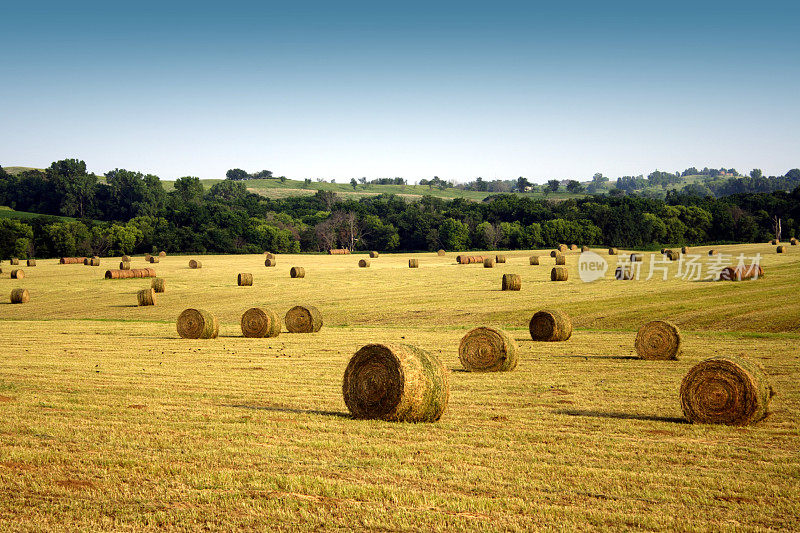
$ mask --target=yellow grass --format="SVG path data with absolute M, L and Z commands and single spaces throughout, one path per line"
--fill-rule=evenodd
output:
M 177 529 L 278 529 L 361 528 L 392 530 L 650 529 L 654 530 L 797 529 L 800 525 L 799 379 L 800 305 L 796 303 L 799 254 L 776 255 L 772 246 L 717 247 L 723 253 L 762 252 L 767 278 L 755 282 L 613 281 L 614 259 L 604 281 L 583 284 L 576 269 L 578 252 L 567 253 L 570 282 L 550 283 L 551 258 L 528 266 L 529 251 L 508 253 L 508 262 L 493 269 L 455 263 L 455 254 L 383 254 L 364 270 L 357 267 L 360 256 L 277 256 L 279 267 L 265 268 L 262 256 L 204 256 L 202 270 L 189 270 L 185 257 L 167 256 L 154 268 L 169 283 L 157 306 L 136 308 L 136 292 L 151 280 L 103 280 L 103 270 L 42 259 L 23 281 L 0 276 L 0 474 L 0 530 Z M 451 370 L 451 404 L 439 423 L 414 425 L 349 420 L 341 393 L 341 378 L 350 356 L 367 342 L 409 342 L 438 354 Z M 692 365 L 710 355 L 746 353 L 764 365 L 777 392 L 767 419 L 747 429 L 683 424 L 678 395 L 680 380 Z M 488 324 L 509 329 L 520 345 L 519 367 L 511 373 L 476 374 L 459 371 L 458 342 L 467 329 Z M 315 305 L 325 314 L 322 332 L 263 339 L 242 338 L 238 322 L 242 312 L 253 306 L 271 307 L 282 315 L 297 302 Z M 685 332 L 684 357 L 674 362 L 634 360 L 634 334 L 641 322 L 668 317 Z M 576 328 L 571 340 L 561 343 L 530 342 L 526 323 L 535 310 L 555 306 L 568 310 Z M 207 308 L 221 319 L 219 340 L 179 340 L 174 319 L 186 307 Z M 521 292 L 499 291 L 503 272 L 522 275 Z M 29 288 L 32 301 L 21 306 L 5 303 L 13 287 Z M 237 272 L 254 272 L 254 287 L 237 287 Z M 306 279 L 289 279 L 289 268 L 296 263 L 306 267 Z M 420 259 L 420 269 L 407 269 L 409 257 Z

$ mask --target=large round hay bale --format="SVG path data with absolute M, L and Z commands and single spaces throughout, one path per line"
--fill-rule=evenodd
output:
M 791 238 L 790 243 L 790 245 L 795 246 L 796 246 L 798 242 L 796 238 Z
M 290 277 L 293 278 L 304 278 L 305 276 L 305 271 L 303 267 L 292 267 L 290 270 Z
M 572 331 L 572 323 L 570 317 L 562 310 L 544 309 L 537 312 L 533 315 L 529 323 L 529 330 L 532 340 L 537 341 L 553 342 L 566 341 L 571 337 Z
M 321 328 L 323 324 L 323 318 L 321 313 L 316 307 L 310 306 L 302 306 L 298 305 L 290 309 L 285 315 L 284 322 L 288 331 L 292 333 L 309 333 L 318 332 Z
M 729 266 L 724 268 L 720 273 L 718 279 L 724 281 L 738 281 L 761 278 L 764 276 L 764 269 L 759 265 L 752 265 L 750 266 L 739 266 L 735 267 Z
M 198 269 L 202 268 L 202 264 L 201 262 L 194 259 L 189 260 L 189 268 L 192 269 Z
M 105 279 L 118 279 L 120 270 L 123 270 L 121 269 L 119 270 L 107 270 L 105 273 Z
M 568 269 L 564 266 L 555 266 L 551 271 L 551 281 L 568 281 Z
M 494 258 L 488 257 L 483 260 L 483 264 L 484 268 L 493 268 L 494 264 Z
M 275 257 L 272 253 L 268 252 L 265 252 L 265 259 L 274 259 Z M 330 251 L 329 252 L 330 254 Z
M 446 251 L 443 249 L 441 249 L 437 251 L 438 256 L 444 256 L 446 255 Z
M 685 255 L 690 253 L 690 248 L 686 246 L 683 246 L 681 249 L 681 253 Z
M 613 247 L 610 247 L 608 250 L 608 255 L 618 255 L 618 249 Z
M 643 254 L 639 253 L 632 253 L 630 256 L 630 262 L 640 262 L 644 261 Z
M 166 252 L 162 250 L 163 251 L 159 252 L 159 257 L 166 257 L 167 253 Z
M 165 279 L 161 278 L 155 278 L 151 280 L 151 288 L 157 293 L 164 293 L 166 288 L 166 284 Z
M 369 253 L 369 257 L 372 258 L 377 258 L 379 257 L 379 253 L 376 251 L 370 251 Z
M 562 253 L 566 253 L 568 250 L 568 249 L 567 245 L 563 244 L 559 244 L 557 248 L 558 251 Z
M 506 256 L 504 255 L 496 255 L 496 257 L 495 259 L 496 263 L 506 263 Z
M 244 337 L 255 338 L 276 337 L 280 334 L 281 328 L 281 321 L 278 315 L 272 309 L 252 308 L 245 311 L 241 318 L 241 327 Z
M 90 266 L 92 261 L 91 258 L 87 258 L 89 257 L 85 258 L 84 257 L 83 262 L 84 266 Z
M 148 253 L 144 255 L 144 258 L 146 262 L 150 262 L 151 256 L 152 258 L 151 254 Z
M 27 289 L 18 288 L 12 290 L 10 296 L 10 303 L 14 304 L 18 304 L 25 303 L 29 302 L 30 297 Z
M 559 253 L 559 251 L 557 250 L 552 250 L 550 253 L 550 257 L 555 258 Z
M 667 249 L 665 248 L 661 248 L 660 252 L 662 255 L 666 254 Z
M 530 256 L 529 261 L 530 261 L 530 265 L 539 265 L 539 257 L 537 256 Z
M 501 290 L 506 291 L 517 291 L 521 290 L 521 276 L 517 274 L 504 274 L 502 278 Z
M 414 258 L 415 259 L 409 259 L 408 264 L 409 268 L 418 268 L 419 266 L 419 260 Z
M 92 259 L 91 257 L 90 265 L 93 266 L 100 266 L 100 258 L 98 257 L 93 257 Z
M 24 271 L 21 269 L 15 269 L 11 271 L 10 276 L 13 279 L 22 279 L 26 276 L 25 275 Z
M 127 255 L 123 255 L 121 258 L 121 262 L 126 262 L 130 263 L 131 262 L 131 258 Z
M 183 311 L 179 316 L 177 320 L 177 332 L 181 338 L 198 339 L 208 339 L 218 337 L 219 325 L 216 317 L 207 311 L 199 309 L 194 309 L 190 308 Z
M 19 259 L 17 258 L 11 258 L 10 261 L 10 265 L 15 265 L 13 266 L 19 265 Z
M 253 286 L 253 273 L 239 273 L 237 277 L 237 282 L 238 286 Z
M 268 267 L 275 267 L 276 265 L 276 260 L 277 259 L 268 257 L 268 258 L 265 259 L 265 266 Z
M 564 254 L 558 253 L 555 257 L 555 264 L 558 265 L 565 265 L 566 263 L 566 257 Z
M 131 268 L 130 262 L 126 262 L 122 261 L 119 265 L 119 270 L 130 270 Z
M 27 259 L 26 263 L 28 267 L 35 267 L 36 265 L 36 259 Z
M 718 252 L 716 250 L 712 249 L 711 248 L 708 252 L 708 255 L 711 256 L 718 255 Z
M 358 350 L 351 359 L 345 371 L 342 385 L 345 404 L 353 417 L 359 419 L 378 419 L 388 421 L 413 422 L 434 422 L 440 419 L 446 409 L 449 399 L 449 382 L 448 371 L 436 356 L 413 346 L 401 344 L 369 344 Z
M 137 294 L 138 302 L 138 306 L 151 306 L 156 304 L 156 298 L 154 288 L 140 290 Z
M 670 322 L 662 320 L 655 320 L 647 323 L 640 327 L 637 333 L 635 344 L 636 351 L 640 359 L 651 360 L 676 360 L 681 353 L 682 337 L 679 328 Z
M 155 269 L 151 268 L 147 268 L 143 269 L 138 269 L 144 273 L 144 277 L 156 277 L 156 274 Z
M 620 280 L 634 280 L 634 272 L 633 268 L 620 265 L 616 267 L 615 274 L 615 279 Z
M 770 399 L 774 393 L 766 374 L 759 364 L 742 356 L 717 356 L 705 360 L 692 367 L 683 379 L 680 389 L 681 406 L 685 417 L 691 423 L 720 424 L 742 426 L 757 422 L 766 416 Z
M 779 253 L 785 253 L 786 249 L 787 248 L 783 245 L 779 245 L 778 247 L 777 245 L 776 252 Z
M 515 341 L 512 337 L 502 330 L 489 327 L 478 327 L 469 331 L 461 340 L 458 352 L 461 363 L 465 369 L 472 372 L 479 371 L 509 371 L 515 369 L 518 360 L 517 353 L 518 349 Z
M 160 261 L 160 257 L 155 256 L 151 256 L 149 260 L 150 263 L 152 264 L 159 263 Z
M 679 260 L 680 256 L 680 253 L 675 250 L 670 249 L 666 250 L 665 255 L 669 260 L 674 261 Z
M 370 266 L 370 261 L 365 259 L 361 259 L 360 261 L 359 259 L 358 266 L 361 268 L 365 268 Z
M 590 248 L 587 246 L 582 246 L 581 249 L 581 253 L 590 251 Z

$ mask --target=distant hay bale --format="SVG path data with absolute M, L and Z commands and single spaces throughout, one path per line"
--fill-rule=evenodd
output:
M 270 259 L 275 257 L 272 253 L 268 252 L 265 252 L 264 255 L 265 255 L 265 259 Z
M 643 260 L 643 254 L 639 253 L 632 253 L 630 256 L 630 262 L 642 262 Z
M 770 241 L 770 244 L 772 245 L 776 245 L 780 242 L 776 239 L 774 239 Z
M 286 314 L 284 318 L 284 322 L 289 332 L 294 333 L 309 333 L 318 332 L 321 328 L 323 324 L 323 318 L 321 313 L 316 307 L 310 306 L 302 306 L 298 305 L 290 309 Z
M 446 251 L 443 249 L 441 249 L 437 251 L 438 256 L 444 256 L 446 255 Z
M 26 276 L 25 275 L 24 271 L 21 269 L 15 269 L 10 272 L 10 277 L 13 279 L 22 279 Z
M 488 327 L 477 327 L 469 331 L 461 340 L 458 351 L 460 362 L 467 371 L 474 372 L 505 371 L 513 370 L 517 366 L 518 358 L 517 354 L 518 350 L 516 341 L 507 333 L 499 329 Z
M 370 261 L 365 259 L 362 259 L 358 261 L 358 266 L 362 268 L 365 268 L 370 266 Z
M 587 246 L 582 246 L 581 248 L 581 252 L 589 252 L 590 250 L 591 249 Z
M 660 252 L 662 255 L 666 254 L 667 250 L 666 248 L 662 248 L 660 251 Z
M 669 260 L 674 261 L 679 260 L 680 256 L 680 254 L 677 250 L 668 249 L 665 254 L 665 255 Z
M 786 249 L 787 248 L 783 245 L 779 245 L 778 247 L 777 245 L 776 252 L 779 253 L 785 253 Z
M 10 261 L 10 265 L 17 266 L 15 265 L 19 265 L 19 259 L 17 258 L 11 258 Z
M 167 253 L 166 252 L 162 250 L 163 251 L 159 252 L 159 257 L 166 257 Z
M 558 265 L 565 265 L 566 263 L 566 257 L 564 254 L 558 253 L 555 257 L 555 264 Z
M 161 278 L 155 278 L 151 280 L 151 288 L 157 293 L 165 293 L 166 285 L 165 279 Z
M 114 270 L 107 270 L 105 273 L 105 279 L 118 279 L 141 278 L 152 278 L 156 276 L 155 270 L 151 268 L 147 268 L 143 269 L 132 269 L 126 270 L 122 269 Z
M 152 264 L 159 263 L 160 261 L 160 257 L 155 256 L 151 256 L 149 260 L 150 263 Z
M 419 263 L 418 259 L 409 259 L 408 264 L 409 268 L 417 268 L 419 267 Z
M 559 244 L 557 248 L 558 251 L 562 253 L 566 253 L 568 251 L 568 247 L 564 244 Z
M 681 406 L 685 417 L 690 423 L 719 424 L 742 426 L 754 423 L 764 418 L 767 414 L 770 400 L 774 393 L 764 369 L 757 363 L 743 356 L 717 356 L 705 360 L 692 367 L 682 381 L 680 389 Z
M 254 307 L 245 311 L 241 318 L 241 327 L 244 337 L 255 338 L 277 337 L 281 331 L 281 321 L 279 315 L 272 310 Z
M 571 319 L 568 314 L 561 310 L 549 309 L 545 309 L 537 312 L 533 315 L 529 323 L 529 330 L 532 340 L 536 341 L 551 342 L 559 342 L 568 340 L 571 336 L 573 330 Z
M 239 273 L 237 277 L 237 286 L 253 286 L 253 273 Z
M 712 249 L 711 248 L 708 252 L 708 255 L 711 256 L 718 255 L 718 252 L 716 250 Z
M 152 306 L 156 304 L 156 298 L 154 288 L 140 290 L 137 294 L 138 302 L 138 306 Z
M 30 299 L 29 293 L 27 289 L 19 288 L 12 290 L 10 296 L 10 304 L 21 304 L 28 303 Z
M 125 262 L 129 263 L 131 262 L 131 258 L 127 255 L 123 255 L 121 258 L 121 262 Z
M 144 258 L 146 262 L 150 262 L 151 257 L 152 257 L 150 253 L 144 255 Z
M 101 262 L 99 257 L 92 257 L 90 261 L 90 266 L 100 266 Z
M 386 421 L 411 422 L 434 422 L 440 419 L 446 409 L 449 399 L 449 382 L 448 371 L 435 355 L 410 345 L 398 344 L 368 344 L 357 351 L 349 362 L 344 374 L 342 389 L 345 403 L 352 416 L 357 419 L 378 419 Z
M 376 251 L 370 251 L 369 253 L 369 257 L 372 258 L 377 258 L 379 257 L 379 253 Z
M 496 263 L 506 263 L 506 256 L 504 255 L 496 255 L 495 260 Z
M 84 258 L 83 262 L 84 266 L 90 266 L 91 264 L 92 259 L 87 257 L 88 258 Z
M 198 269 L 202 268 L 202 264 L 201 262 L 194 259 L 189 260 L 189 268 L 192 269 Z
M 613 247 L 610 247 L 608 250 L 608 255 L 618 255 L 618 249 Z
M 568 281 L 568 269 L 564 266 L 555 266 L 551 271 L 551 281 Z
M 539 265 L 539 257 L 537 256 L 530 256 L 529 261 L 531 266 L 532 265 Z
M 517 274 L 504 274 L 502 278 L 501 290 L 506 291 L 517 291 L 521 290 L 521 276 Z
M 345 248 L 341 249 L 331 249 L 327 252 L 332 255 L 346 255 L 350 254 L 350 250 Z
M 575 251 L 578 250 L 578 246 L 575 244 L 571 244 L 569 247 L 569 248 L 571 251 Z
M 490 257 L 484 259 L 483 264 L 484 268 L 493 268 L 494 264 L 494 259 Z
M 26 263 L 28 267 L 35 267 L 36 265 L 36 259 L 27 259 Z
M 305 271 L 303 267 L 292 267 L 290 270 L 290 277 L 293 278 L 304 278 L 305 276 Z
M 130 270 L 131 268 L 130 262 L 124 262 L 124 261 L 119 263 L 119 270 Z
M 795 246 L 796 246 L 798 242 L 796 238 L 791 238 L 790 243 L 790 245 Z
M 750 266 L 739 266 L 735 267 L 731 266 L 725 267 L 720 273 L 718 279 L 722 281 L 739 281 L 759 278 L 763 278 L 764 274 L 763 268 L 759 265 L 754 265 Z
M 84 257 L 62 257 L 59 261 L 60 264 L 81 264 L 85 262 L 86 258 Z
M 198 339 L 209 339 L 218 337 L 219 325 L 216 317 L 207 311 L 200 309 L 194 309 L 190 308 L 183 311 L 179 316 L 177 320 L 177 332 L 181 338 Z
M 690 248 L 686 246 L 683 246 L 681 249 L 681 253 L 685 255 L 690 253 Z
M 620 265 L 616 267 L 615 274 L 615 279 L 620 280 L 634 280 L 634 272 L 632 268 Z
M 266 267 L 275 267 L 276 265 L 276 260 L 277 259 L 268 257 L 265 259 L 265 263 L 264 263 Z
M 663 320 L 654 320 L 645 324 L 639 328 L 635 341 L 635 349 L 640 359 L 649 360 L 676 360 L 681 353 L 682 337 L 679 328 L 670 322 Z
M 560 252 L 557 250 L 552 250 L 550 253 L 550 257 L 555 258 Z

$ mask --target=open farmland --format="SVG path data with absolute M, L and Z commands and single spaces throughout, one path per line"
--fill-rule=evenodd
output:
M 335 528 L 469 530 L 593 529 L 704 530 L 796 530 L 800 525 L 800 301 L 797 297 L 800 245 L 776 255 L 774 245 L 714 246 L 722 255 L 761 254 L 766 276 L 754 282 L 709 282 L 674 279 L 677 261 L 669 266 L 669 280 L 615 281 L 613 258 L 604 279 L 588 284 L 579 281 L 577 252 L 567 252 L 568 282 L 550 282 L 550 251 L 503 252 L 509 261 L 489 267 L 456 264 L 455 254 L 382 254 L 363 269 L 356 263 L 367 255 L 277 255 L 277 267 L 265 268 L 263 256 L 168 256 L 153 266 L 134 256 L 132 267 L 152 267 L 167 283 L 155 306 L 136 307 L 138 290 L 150 287 L 150 279 L 104 280 L 102 274 L 120 258 L 103 259 L 100 267 L 57 264 L 57 260 L 39 260 L 21 280 L 10 279 L 7 261 L 0 276 L 0 525 L 3 530 L 178 529 L 304 529 Z M 438 355 L 450 372 L 450 404 L 440 421 L 429 425 L 351 420 L 342 398 L 341 379 L 350 356 L 371 342 L 407 342 Z M 767 419 L 747 427 L 692 425 L 684 422 L 677 390 L 691 366 L 710 356 L 742 353 L 763 364 L 776 392 Z M 508 330 L 519 344 L 519 367 L 507 373 L 467 373 L 458 360 L 458 342 L 468 329 L 486 324 Z M 274 309 L 281 317 L 297 303 L 316 305 L 326 321 L 320 332 L 261 339 L 242 338 L 238 318 L 254 305 Z M 674 321 L 684 332 L 683 356 L 677 361 L 636 360 L 633 340 L 640 324 L 659 317 Z M 534 311 L 555 306 L 570 314 L 576 330 L 567 342 L 533 343 L 526 326 Z M 220 319 L 220 339 L 179 340 L 174 319 L 187 307 L 206 308 Z M 521 274 L 520 292 L 500 292 L 502 273 Z M 30 303 L 11 306 L 7 294 L 19 286 L 30 290 Z M 237 273 L 253 273 L 253 287 L 237 287 Z M 305 279 L 289 279 L 291 266 L 305 267 Z M 188 269 L 191 257 L 202 260 L 202 269 Z M 540 266 L 528 265 L 531 254 L 540 255 Z M 695 248 L 706 265 L 708 247 Z M 409 258 L 419 259 L 419 269 L 408 269 Z

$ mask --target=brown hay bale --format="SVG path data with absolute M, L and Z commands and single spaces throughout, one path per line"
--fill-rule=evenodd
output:
M 19 288 L 12 290 L 10 296 L 10 304 L 21 304 L 29 302 L 30 297 L 27 289 Z
M 148 253 L 144 255 L 145 262 L 150 262 L 151 256 L 152 258 L 151 254 Z
M 372 258 L 377 258 L 379 257 L 379 253 L 376 251 L 370 251 L 369 253 L 369 257 Z
M 470 256 L 468 259 L 468 263 L 472 264 L 476 263 L 478 264 L 482 264 L 486 258 L 485 256 Z
M 167 253 L 166 252 L 162 250 L 163 251 L 159 252 L 159 257 L 166 257 Z
M 249 273 L 239 273 L 237 277 L 237 282 L 238 286 L 253 286 L 253 274 Z
M 446 251 L 443 249 L 441 249 L 437 251 L 438 256 L 444 256 L 446 255 Z
M 119 263 L 119 270 L 129 270 L 132 268 L 131 267 L 129 262 L 123 262 L 125 261 Z
M 123 255 L 121 258 L 121 262 L 126 262 L 130 263 L 131 262 L 131 258 L 127 255 Z
M 26 261 L 28 267 L 35 267 L 36 265 L 36 259 L 27 259 L 27 263 Z
M 84 266 L 90 266 L 91 264 L 91 258 L 84 258 L 83 262 Z
M 590 248 L 587 246 L 582 246 L 581 249 L 581 253 L 590 251 Z
M 552 250 L 550 253 L 550 257 L 555 258 L 560 252 L 557 250 Z
M 610 247 L 608 250 L 608 255 L 618 255 L 618 249 L 613 247 Z
M 566 263 L 566 257 L 564 254 L 558 253 L 555 257 L 555 264 L 558 265 L 565 265 Z
M 216 317 L 207 311 L 200 309 L 194 309 L 190 308 L 183 311 L 179 316 L 177 320 L 177 332 L 181 338 L 198 339 L 209 339 L 218 337 L 219 325 Z
M 708 252 L 708 255 L 711 256 L 718 255 L 718 252 L 716 250 L 712 249 L 711 248 Z
M 21 269 L 15 269 L 11 271 L 10 276 L 13 279 L 22 279 L 26 276 L 25 275 L 24 271 Z
M 578 246 L 575 244 L 571 244 L 569 247 L 569 248 L 571 251 L 575 251 L 578 250 Z
M 341 249 L 331 249 L 327 252 L 332 255 L 346 255 L 350 254 L 350 250 L 345 248 Z
M 93 257 L 90 261 L 90 266 L 100 266 L 100 258 L 98 257 Z
M 641 262 L 645 259 L 643 259 L 643 254 L 639 253 L 632 253 L 630 256 L 630 262 Z
M 787 248 L 783 245 L 779 245 L 778 247 L 777 245 L 776 252 L 779 253 L 785 253 L 786 249 Z
M 293 278 L 304 278 L 305 276 L 305 271 L 303 267 L 292 267 L 290 270 L 290 277 Z
M 318 332 L 321 328 L 323 324 L 323 320 L 321 312 L 315 307 L 311 306 L 300 306 L 299 305 L 290 309 L 285 315 L 284 322 L 289 332 L 294 333 L 309 333 Z
M 663 256 L 665 254 L 667 250 L 666 248 L 662 248 L 660 251 L 660 252 Z
M 790 243 L 790 245 L 795 246 L 796 246 L 798 242 L 796 238 L 791 238 Z
M 533 315 L 529 323 L 529 330 L 532 340 L 536 341 L 553 342 L 567 341 L 571 336 L 573 327 L 569 315 L 561 310 L 545 309 L 537 312 Z
M 521 290 L 521 279 L 520 275 L 516 274 L 504 274 L 502 278 L 501 290 L 506 291 L 517 291 Z
M 499 329 L 488 327 L 476 327 L 468 332 L 461 340 L 458 351 L 460 362 L 466 370 L 471 372 L 492 371 L 509 371 L 516 368 L 518 360 L 517 354 L 518 348 L 514 339 L 505 332 Z
M 496 257 L 495 259 L 496 263 L 506 263 L 506 256 L 504 255 L 496 255 Z
M 159 263 L 160 261 L 160 257 L 155 256 L 151 256 L 149 262 L 152 264 Z
M 265 255 L 265 259 L 268 258 L 272 258 L 276 257 L 271 253 L 269 252 L 265 252 L 264 255 Z
M 121 269 L 119 270 L 107 270 L 105 273 L 105 279 L 118 279 L 120 270 L 123 270 Z
M 668 259 L 672 261 L 674 261 L 679 260 L 680 256 L 679 252 L 675 251 L 677 250 L 668 249 L 665 254 Z
M 679 328 L 670 322 L 662 320 L 655 320 L 647 323 L 640 327 L 637 333 L 635 344 L 636 351 L 640 359 L 649 360 L 676 360 L 681 353 L 682 337 Z
M 530 256 L 529 261 L 530 261 L 530 265 L 539 265 L 539 257 L 537 256 Z
M 717 356 L 705 360 L 692 367 L 682 381 L 680 389 L 681 406 L 686 419 L 691 423 L 722 424 L 736 426 L 748 425 L 763 419 L 767 414 L 770 400 L 774 393 L 764 369 L 756 362 L 742 356 Z
M 151 306 L 156 304 L 156 298 L 154 289 L 153 288 L 140 290 L 137 294 L 138 304 L 140 306 Z
M 484 259 L 483 264 L 484 268 L 493 268 L 494 264 L 494 259 L 490 257 Z
M 568 247 L 564 244 L 559 244 L 557 248 L 558 251 L 562 253 L 566 253 L 568 251 Z
M 17 258 L 11 258 L 10 261 L 10 265 L 17 266 L 15 265 L 19 265 L 19 259 Z
M 774 239 L 770 241 L 770 244 L 772 245 L 776 245 L 780 242 L 776 239 Z
M 615 279 L 620 280 L 634 280 L 634 273 L 633 269 L 629 267 L 627 268 L 620 265 L 616 267 L 615 274 Z
M 265 261 L 265 266 L 268 267 L 275 267 L 276 265 L 276 260 L 277 259 L 268 257 Z
M 107 270 L 105 273 L 105 279 L 118 279 L 141 278 L 150 278 L 156 276 L 155 270 L 151 268 L 146 268 L 144 269 L 129 269 Z
M 448 371 L 436 356 L 413 346 L 401 344 L 369 344 L 358 350 L 348 364 L 344 374 L 342 387 L 345 404 L 353 417 L 359 419 L 378 419 L 386 421 L 413 422 L 434 422 L 440 419 L 446 409 L 449 399 L 449 382 Z
M 189 260 L 189 268 L 192 269 L 197 269 L 202 268 L 202 264 L 201 262 L 194 259 Z
M 241 327 L 244 337 L 253 338 L 277 337 L 281 331 L 281 321 L 278 315 L 272 309 L 252 308 L 245 311 L 241 318 Z
M 419 263 L 418 259 L 409 259 L 408 264 L 409 268 L 417 268 L 419 267 Z
M 749 267 L 745 266 L 731 267 L 733 266 L 725 267 L 720 273 L 718 279 L 724 281 L 739 281 L 758 278 L 762 278 L 764 275 L 764 269 L 759 265 Z
M 683 246 L 681 249 L 681 253 L 685 255 L 690 253 L 690 248 L 686 246 Z
M 365 259 L 361 259 L 360 261 L 359 259 L 358 266 L 361 268 L 365 268 L 370 266 L 370 261 Z
M 164 293 L 166 288 L 166 284 L 165 279 L 161 278 L 155 278 L 151 280 L 151 288 L 157 293 Z
M 551 281 L 568 281 L 568 269 L 564 266 L 555 266 L 551 271 Z

